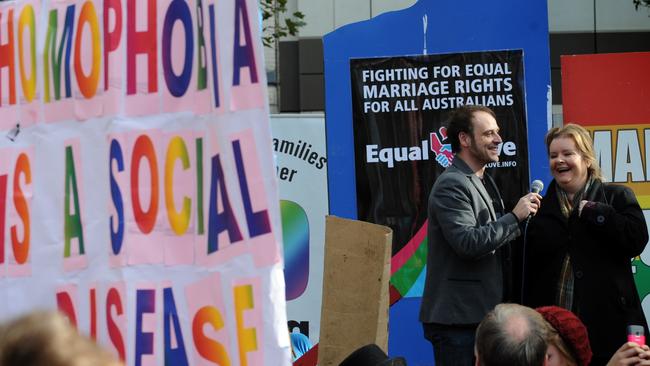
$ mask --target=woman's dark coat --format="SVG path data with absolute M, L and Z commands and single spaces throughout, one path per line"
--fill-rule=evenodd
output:
M 570 254 L 575 281 L 573 310 L 587 327 L 594 356 L 592 365 L 604 365 L 618 348 L 626 341 L 626 326 L 632 324 L 642 325 L 648 329 L 631 271 L 631 259 L 641 254 L 648 240 L 648 232 L 643 213 L 631 189 L 623 186 L 594 181 L 584 199 L 596 203 L 585 206 L 579 218 L 575 209 L 567 220 L 562 214 L 557 196 L 556 184 L 553 180 L 537 214 L 531 221 L 527 232 L 524 302 L 527 306 L 536 307 L 555 304 L 559 273 L 566 253 Z

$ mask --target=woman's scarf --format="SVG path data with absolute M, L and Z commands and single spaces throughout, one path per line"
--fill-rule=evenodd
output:
M 567 251 L 562 265 L 557 286 L 556 299 L 556 304 L 561 307 L 576 312 L 578 309 L 573 309 L 574 279 L 570 255 Z M 560 186 L 556 184 L 557 193 L 560 209 L 564 217 L 568 220 L 573 210 L 578 208 L 580 203 L 586 195 L 594 180 L 590 175 L 584 186 L 574 195 L 573 200 L 569 199 L 568 195 Z
M 590 175 L 587 179 L 586 183 L 579 191 L 574 194 L 573 200 L 570 200 L 567 193 L 556 183 L 557 195 L 561 211 L 565 219 L 569 217 L 574 209 L 578 207 L 583 198 L 588 191 L 592 184 L 594 180 Z

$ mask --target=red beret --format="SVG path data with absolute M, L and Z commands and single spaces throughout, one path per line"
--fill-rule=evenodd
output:
M 592 357 L 592 352 L 588 337 L 587 329 L 580 319 L 574 314 L 568 310 L 557 306 L 545 306 L 536 309 L 543 317 L 558 333 L 575 357 L 579 366 L 588 366 Z

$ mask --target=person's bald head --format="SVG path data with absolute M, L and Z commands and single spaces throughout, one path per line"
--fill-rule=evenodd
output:
M 483 366 L 509 365 L 514 366 L 543 366 L 546 357 L 548 333 L 548 326 L 541 315 L 534 310 L 517 304 L 499 304 L 485 317 L 479 325 L 476 334 L 476 352 L 477 364 Z

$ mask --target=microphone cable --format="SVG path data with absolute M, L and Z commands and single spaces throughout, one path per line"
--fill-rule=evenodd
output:
M 527 255 L 526 257 L 527 236 L 528 226 L 533 216 L 531 213 L 525 220 L 523 236 L 522 251 L 522 265 L 521 274 L 520 297 L 520 303 L 523 304 L 524 300 L 524 286 L 525 282 Z M 535 179 L 531 184 L 531 192 L 538 194 L 543 191 L 544 183 L 540 180 Z
M 525 286 L 524 286 L 526 278 L 526 266 L 527 258 L 526 254 L 527 238 L 527 234 L 529 223 L 532 217 L 531 214 L 525 221 L 523 232 L 522 253 L 522 265 L 521 274 L 520 297 L 520 304 L 524 305 L 524 298 L 525 298 L 524 294 Z

